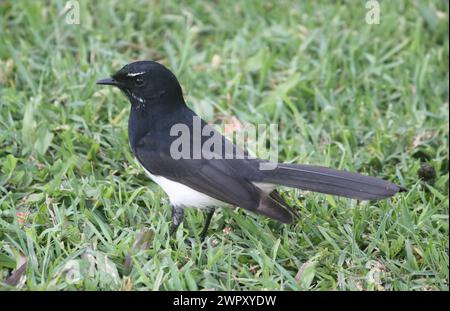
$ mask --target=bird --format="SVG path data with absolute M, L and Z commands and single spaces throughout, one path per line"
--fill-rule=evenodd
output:
M 142 60 L 129 63 L 108 78 L 98 80 L 97 84 L 117 87 L 128 99 L 131 105 L 128 123 L 128 139 L 131 150 L 137 162 L 149 177 L 161 187 L 168 196 L 172 210 L 169 235 L 174 234 L 183 221 L 185 208 L 199 208 L 205 212 L 205 222 L 199 237 L 204 242 L 215 210 L 219 207 L 239 207 L 256 214 L 265 216 L 285 224 L 289 224 L 299 217 L 298 212 L 285 201 L 277 190 L 279 185 L 298 189 L 361 200 L 378 200 L 390 197 L 407 189 L 389 181 L 357 173 L 313 165 L 286 163 L 272 163 L 268 160 L 255 158 L 225 137 L 188 107 L 185 101 L 180 83 L 174 74 L 158 61 Z M 180 157 L 179 135 L 181 128 L 188 132 L 184 140 L 189 147 Z M 213 136 L 222 144 L 222 148 L 207 148 L 203 145 Z M 201 135 L 194 135 L 195 127 L 201 128 Z M 260 169 L 265 164 L 275 164 L 269 169 Z

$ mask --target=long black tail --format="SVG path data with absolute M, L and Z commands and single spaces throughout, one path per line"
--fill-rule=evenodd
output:
M 277 184 L 312 191 L 363 200 L 376 200 L 392 196 L 398 192 L 407 191 L 407 189 L 387 181 L 381 179 L 350 172 L 337 170 L 324 167 L 308 165 L 284 164 L 278 164 L 277 169 L 264 171 L 264 176 L 262 182 L 273 184 Z

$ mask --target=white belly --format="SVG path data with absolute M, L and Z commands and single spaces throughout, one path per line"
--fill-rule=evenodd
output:
M 221 206 L 228 204 L 225 203 L 193 189 L 185 185 L 171 180 L 161 176 L 154 175 L 149 172 L 144 168 L 145 171 L 150 178 L 161 187 L 168 196 L 171 204 L 175 206 L 182 207 L 188 207 L 203 208 Z
M 137 160 L 137 162 L 151 179 L 161 187 L 168 196 L 171 204 L 178 207 L 188 207 L 203 208 L 223 206 L 228 204 L 193 189 L 183 184 L 171 180 L 161 176 L 154 175 L 147 171 Z M 262 183 L 254 183 L 254 185 L 261 189 L 264 193 L 269 193 L 275 189 L 275 185 Z

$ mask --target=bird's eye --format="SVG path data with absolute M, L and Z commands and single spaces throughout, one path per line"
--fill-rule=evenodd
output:
M 143 85 L 144 84 L 144 80 L 141 78 L 136 78 L 135 83 L 135 85 L 139 87 Z

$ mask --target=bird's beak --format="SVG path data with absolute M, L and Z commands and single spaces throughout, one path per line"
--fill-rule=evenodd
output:
M 96 83 L 96 84 L 101 85 L 108 85 L 119 86 L 120 84 L 119 82 L 112 78 L 107 78 L 99 80 Z

